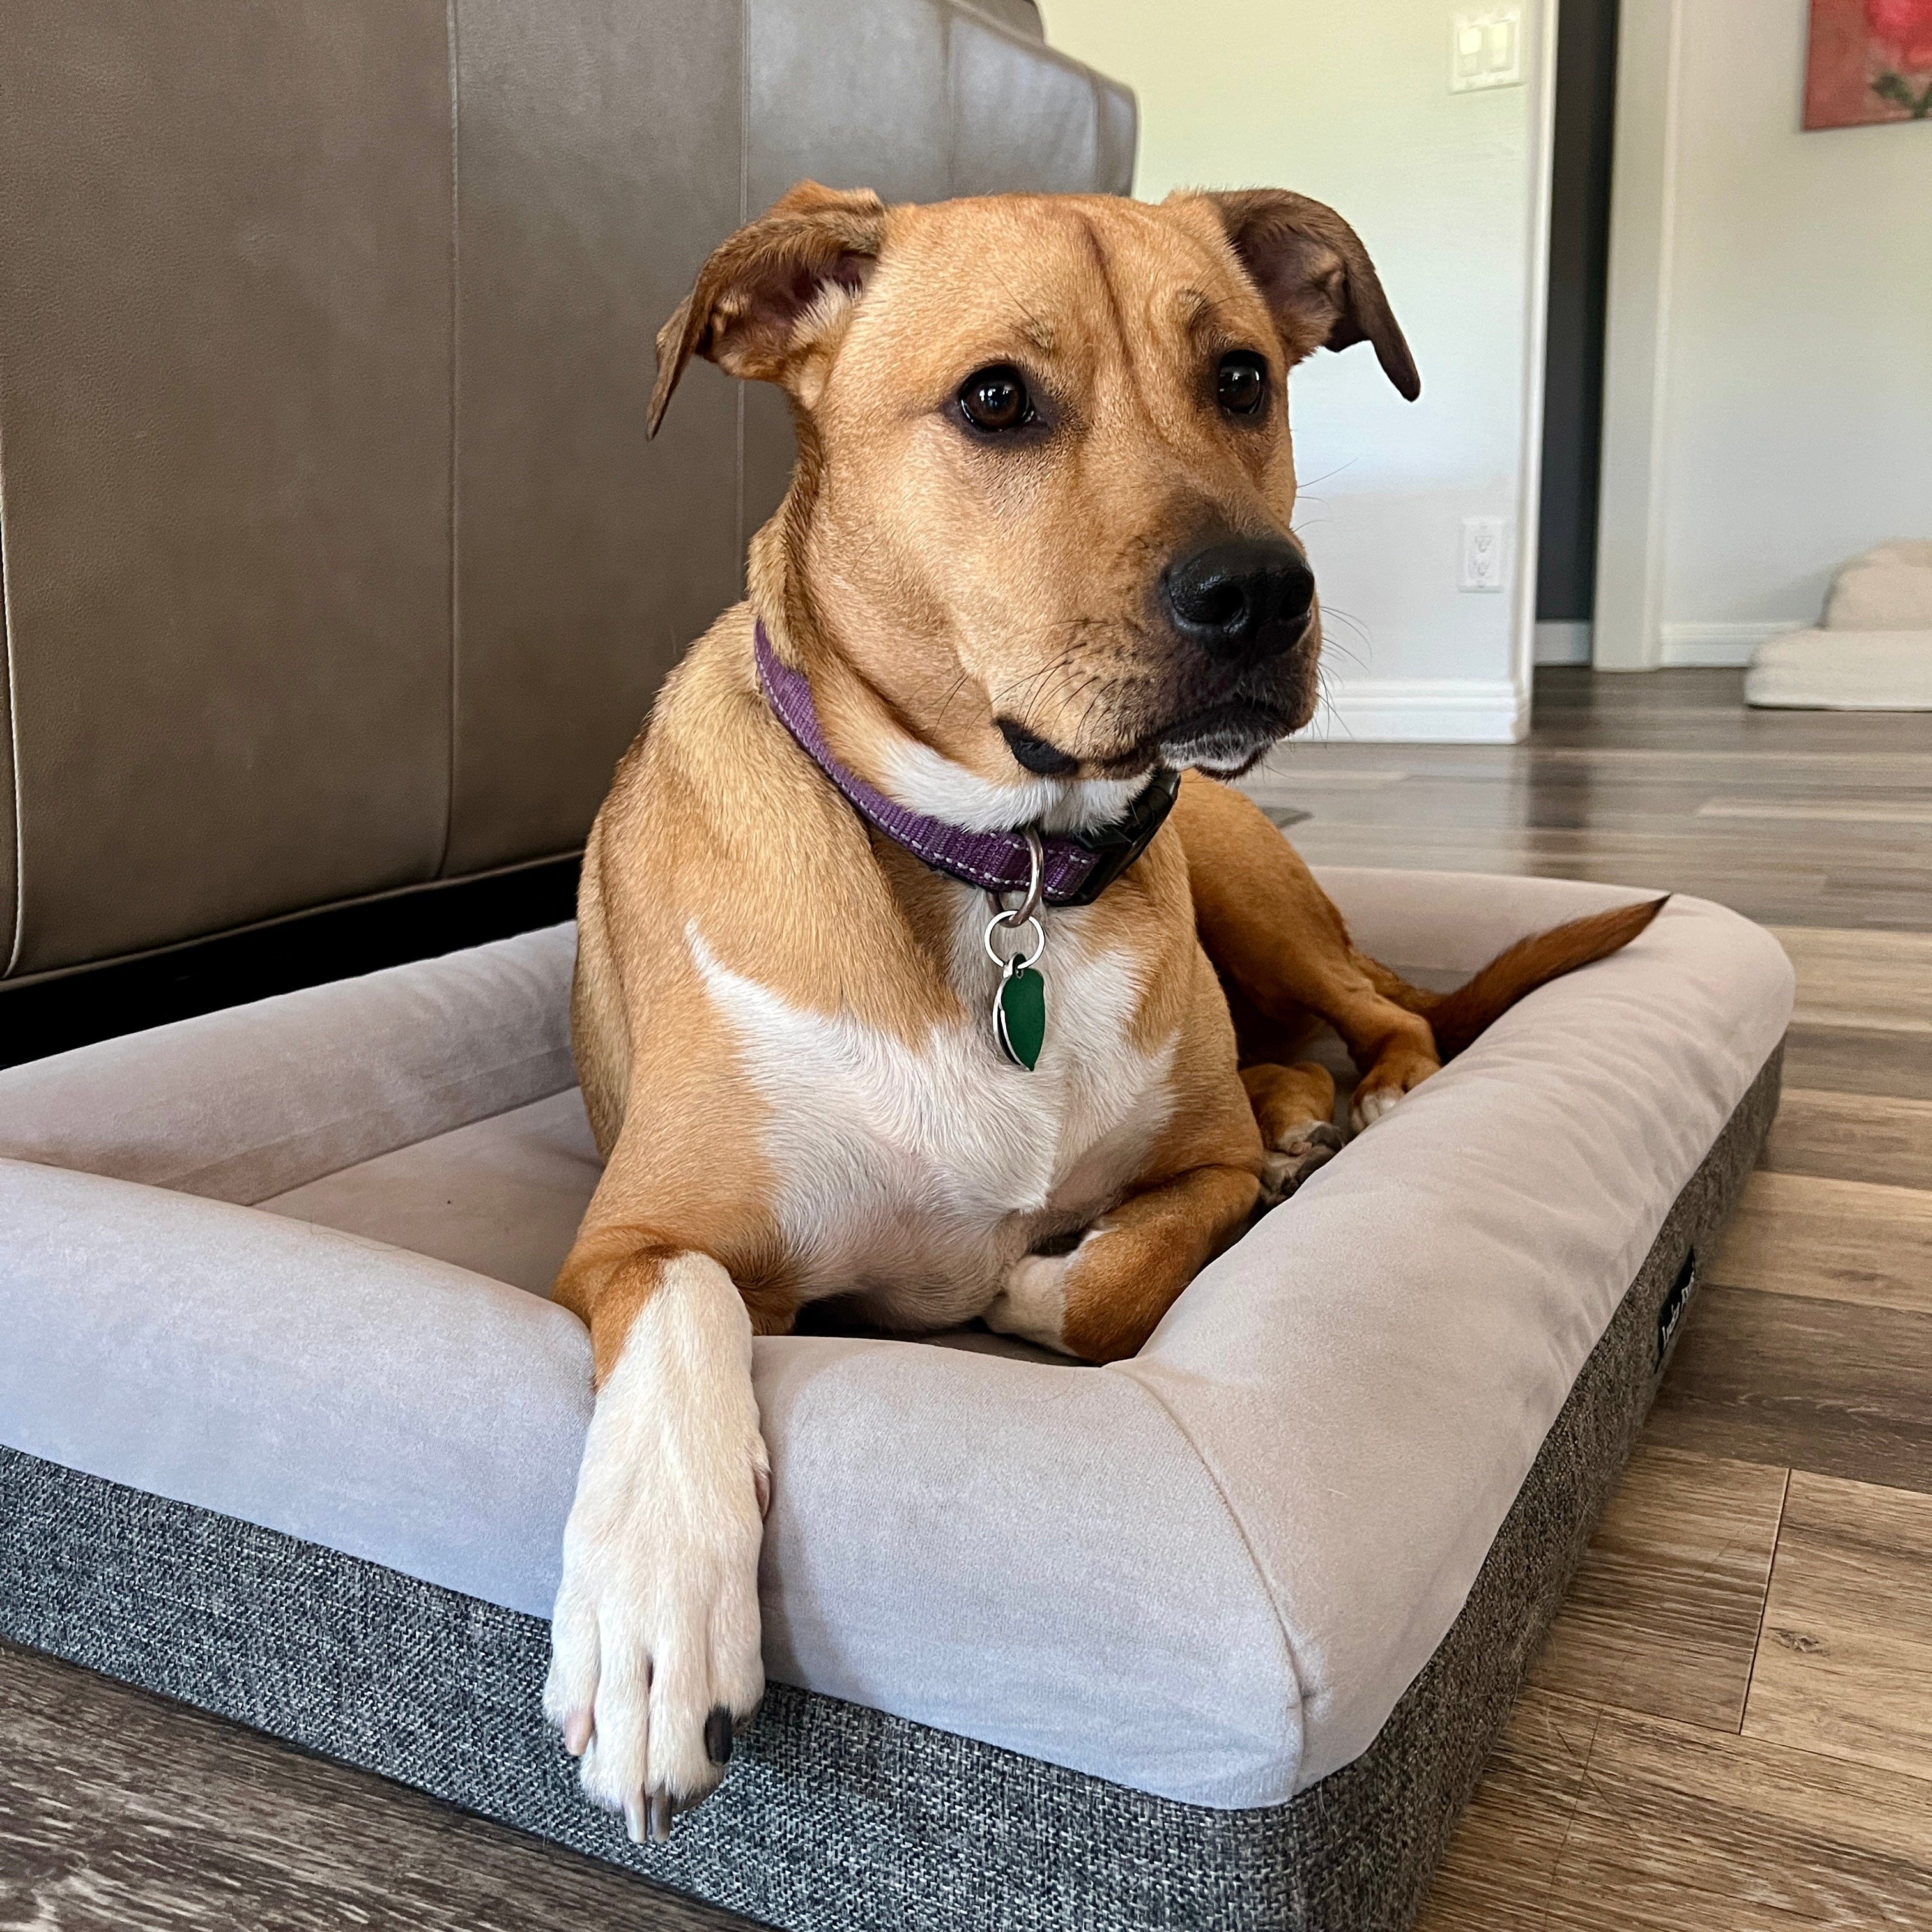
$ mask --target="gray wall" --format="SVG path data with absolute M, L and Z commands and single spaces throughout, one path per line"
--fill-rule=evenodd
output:
M 1605 300 L 1617 42 L 1617 0 L 1563 0 L 1557 64 L 1537 615 L 1542 620 L 1588 620 L 1594 603 Z

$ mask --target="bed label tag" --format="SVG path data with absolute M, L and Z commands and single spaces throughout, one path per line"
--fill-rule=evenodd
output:
M 1660 1372 L 1697 1286 L 1696 1256 L 1694 1249 L 1688 1255 L 1673 1284 L 1660 1306 L 1658 1316 L 1656 1369 Z

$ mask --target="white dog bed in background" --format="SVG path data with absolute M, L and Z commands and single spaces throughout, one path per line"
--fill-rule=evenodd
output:
M 1852 560 L 1840 572 L 1828 600 L 1820 626 L 1772 638 L 1756 651 L 1745 682 L 1746 702 L 1758 707 L 1901 710 L 1932 710 L 1932 541 L 1882 545 Z

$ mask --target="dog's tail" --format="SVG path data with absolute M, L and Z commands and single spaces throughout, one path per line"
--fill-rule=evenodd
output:
M 1440 1058 L 1445 1062 L 1464 1049 L 1506 1010 L 1539 986 L 1616 952 L 1646 930 L 1669 899 L 1668 895 L 1580 918 L 1515 943 L 1483 968 L 1462 986 L 1444 994 L 1414 987 L 1378 962 L 1368 962 L 1378 992 L 1431 1022 Z

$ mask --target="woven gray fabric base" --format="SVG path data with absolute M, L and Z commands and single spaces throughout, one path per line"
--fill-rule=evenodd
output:
M 1610 1327 L 1588 1360 L 1492 1546 L 1463 1612 L 1366 1754 L 1285 1805 L 1232 1812 L 1177 1804 L 820 1695 L 774 1685 L 718 1795 L 680 1822 L 668 1848 L 640 1849 L 584 1802 L 538 1706 L 548 1643 L 546 1624 L 286 1536 L 0 1449 L 0 1634 L 362 1766 L 775 1925 L 806 1932 L 1142 1932 L 1142 1928 L 1211 1928 L 1220 1932 L 1396 1932 L 1408 1926 L 1651 1403 L 1690 1256 L 1711 1249 L 1756 1156 L 1778 1102 L 1780 1056 L 1773 1056 L 1678 1202 Z

